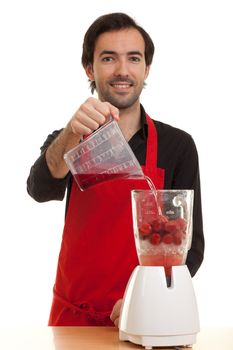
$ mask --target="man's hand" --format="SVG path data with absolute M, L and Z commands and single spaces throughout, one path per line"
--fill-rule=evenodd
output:
M 117 328 L 119 324 L 119 320 L 120 314 L 122 303 L 122 299 L 119 299 L 115 304 L 112 310 L 112 312 L 110 316 L 110 318 L 115 325 Z
M 119 121 L 119 110 L 108 102 L 102 102 L 96 98 L 90 97 L 82 104 L 71 119 L 67 126 L 71 130 L 73 134 L 80 135 L 88 135 L 105 123 L 107 119 L 111 116 L 115 119 Z
M 89 135 L 101 125 L 111 116 L 115 119 L 119 121 L 119 110 L 108 102 L 101 102 L 100 100 L 90 97 L 81 105 L 74 115 L 70 120 L 67 125 L 58 136 L 52 143 L 48 148 L 46 152 L 46 158 L 47 164 L 51 174 L 55 178 L 64 178 L 69 170 L 64 160 L 64 154 L 71 149 L 77 145 L 80 141 L 82 135 Z

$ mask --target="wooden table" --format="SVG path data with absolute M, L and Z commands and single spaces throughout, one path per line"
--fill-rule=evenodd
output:
M 35 329 L 16 328 L 0 329 L 0 349 L 5 350 L 109 350 L 144 349 L 140 346 L 128 342 L 121 342 L 118 338 L 118 331 L 116 328 L 94 327 L 47 327 Z M 197 343 L 193 346 L 193 350 L 233 350 L 233 328 L 205 328 L 198 334 Z

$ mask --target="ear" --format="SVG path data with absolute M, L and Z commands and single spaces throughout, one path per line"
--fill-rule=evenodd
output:
M 90 63 L 87 67 L 86 65 L 85 71 L 88 78 L 93 81 L 94 79 L 94 74 L 93 67 Z
M 150 65 L 148 66 L 146 66 L 145 72 L 145 76 L 144 80 L 146 80 L 149 74 L 150 69 Z

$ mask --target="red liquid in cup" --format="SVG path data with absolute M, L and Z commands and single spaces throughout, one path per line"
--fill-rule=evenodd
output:
M 127 173 L 115 173 L 111 174 L 104 173 L 100 174 L 75 174 L 74 176 L 77 182 L 83 190 L 84 190 L 94 185 L 98 184 L 102 182 L 119 179 L 120 178 L 125 178 L 131 174 Z

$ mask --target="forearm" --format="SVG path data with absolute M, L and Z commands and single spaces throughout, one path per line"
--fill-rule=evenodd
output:
M 202 263 L 204 256 L 204 241 L 202 237 L 199 239 L 196 238 L 195 242 L 192 246 L 192 247 L 188 253 L 186 263 L 192 277 L 195 275 Z
M 201 194 L 200 181 L 199 171 L 198 156 L 196 148 L 194 143 L 192 139 L 187 139 L 188 142 L 185 143 L 183 147 L 183 153 L 181 150 L 180 157 L 179 168 L 177 168 L 175 181 L 175 188 L 194 189 L 193 218 L 193 229 L 192 244 L 188 254 L 186 263 L 192 276 L 194 276 L 198 270 L 203 260 L 204 254 L 204 250 L 205 246 L 203 229 L 202 214 Z
M 68 125 L 66 128 L 62 130 L 60 134 L 54 140 L 47 149 L 45 155 L 46 160 L 48 168 L 52 176 L 57 179 L 61 179 L 65 178 L 69 171 L 69 170 L 64 159 L 64 154 L 77 145 L 80 141 L 81 135 L 75 135 L 70 129 Z
M 204 257 L 205 243 L 203 231 L 202 209 L 201 200 L 201 195 L 199 175 L 198 173 L 196 182 L 194 185 L 194 195 L 193 218 L 193 236 L 191 248 L 189 252 L 188 253 L 187 261 L 187 265 L 189 269 L 192 276 L 194 276 L 198 270 L 202 262 Z
M 45 153 L 43 152 L 33 165 L 30 170 L 29 176 L 27 180 L 27 191 L 32 198 L 39 202 L 44 202 L 52 200 L 63 200 L 68 183 L 70 179 L 71 174 L 69 172 L 66 177 L 62 179 L 55 179 L 51 174 L 48 168 L 45 157 Z

